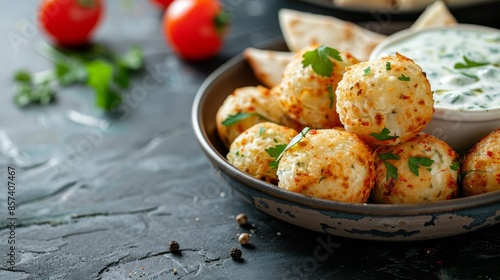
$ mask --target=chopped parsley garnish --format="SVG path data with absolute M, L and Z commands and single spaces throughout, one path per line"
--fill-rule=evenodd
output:
M 330 109 L 332 109 L 334 104 L 335 98 L 335 97 L 332 86 L 330 83 L 328 86 L 328 96 L 330 101 L 329 108 Z
M 450 169 L 454 171 L 457 171 L 459 168 L 460 163 L 457 161 L 453 161 L 451 165 L 450 164 Z
M 312 51 L 306 52 L 303 56 L 302 64 L 304 68 L 310 65 L 315 72 L 320 75 L 324 77 L 329 77 L 333 72 L 334 65 L 330 58 L 332 58 L 338 61 L 343 61 L 338 50 L 322 45 Z
M 279 162 L 277 159 L 283 153 L 287 146 L 287 144 L 279 144 L 281 145 L 277 145 L 274 147 L 269 148 L 265 150 L 271 157 L 275 158 L 275 160 L 269 163 L 269 166 L 273 169 L 277 169 Z
M 430 167 L 434 162 L 434 160 L 424 157 L 409 157 L 408 164 L 411 172 L 415 174 L 417 176 L 419 176 L 419 171 L 418 173 L 419 166 L 421 166 Z
M 398 80 L 403 81 L 410 81 L 410 77 L 408 77 L 403 74 L 401 74 L 401 76 L 397 78 Z
M 369 66 L 362 71 L 364 71 L 364 75 L 362 76 L 368 76 L 369 75 L 371 71 L 371 67 Z
M 386 128 L 383 128 L 380 134 L 376 133 L 372 133 L 369 135 L 381 141 L 388 140 L 397 138 L 400 136 L 393 135 L 393 136 L 388 134 L 390 134 L 390 130 Z
M 391 70 L 391 64 L 388 60 L 388 62 L 386 62 L 386 70 Z
M 469 59 L 464 55 L 463 57 L 465 64 L 463 63 L 456 63 L 454 66 L 455 69 L 460 69 L 478 67 L 479 67 L 491 64 L 488 62 L 476 62 Z
M 275 160 L 274 161 L 269 163 L 270 167 L 274 169 L 276 169 L 277 168 L 282 157 L 284 152 L 292 147 L 302 140 L 309 131 L 311 129 L 308 127 L 306 127 L 298 134 L 286 145 L 285 144 L 277 145 L 274 147 L 269 148 L 265 150 L 271 157 L 275 158 Z
M 235 124 L 250 117 L 255 115 L 258 116 L 263 119 L 268 120 L 268 119 L 257 113 L 254 112 L 250 113 L 241 112 L 231 115 L 229 115 L 223 122 L 222 120 L 222 125 L 226 126 L 230 126 Z
M 397 155 L 392 153 L 381 153 L 383 154 L 378 154 L 378 156 L 383 162 L 386 168 L 386 180 L 390 179 L 388 178 L 392 178 L 395 180 L 399 179 L 398 178 L 398 172 L 397 174 L 398 169 L 392 164 L 386 161 L 391 160 L 398 160 L 401 158 Z

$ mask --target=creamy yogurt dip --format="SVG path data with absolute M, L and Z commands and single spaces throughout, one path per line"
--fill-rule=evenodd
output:
M 435 108 L 441 108 L 456 109 L 466 111 L 482 111 L 500 108 L 500 31 L 481 31 L 453 28 L 442 28 L 440 29 L 428 29 L 401 40 L 397 40 L 381 49 L 376 55 L 377 57 L 392 55 L 397 52 L 414 60 L 426 73 L 434 93 Z

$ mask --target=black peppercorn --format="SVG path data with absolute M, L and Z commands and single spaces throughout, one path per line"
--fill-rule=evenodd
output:
M 240 259 L 242 255 L 242 254 L 241 250 L 235 247 L 232 247 L 230 253 L 231 258 L 232 258 L 236 260 Z
M 179 243 L 175 241 L 170 241 L 169 244 L 169 250 L 172 252 L 178 252 L 179 250 Z

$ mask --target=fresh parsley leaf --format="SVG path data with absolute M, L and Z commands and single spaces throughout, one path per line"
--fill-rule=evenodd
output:
M 400 136 L 393 135 L 395 136 L 388 135 L 390 134 L 390 130 L 386 128 L 383 128 L 380 134 L 376 133 L 371 133 L 370 135 L 378 140 L 383 141 L 397 138 Z
M 229 115 L 226 119 L 222 121 L 222 125 L 226 126 L 230 126 L 235 124 L 238 122 L 248 118 L 256 114 L 254 113 L 246 113 L 241 112 L 231 115 Z
M 409 157 L 408 164 L 411 172 L 415 174 L 416 176 L 420 176 L 419 175 L 418 169 L 420 165 L 421 166 L 429 167 L 435 162 L 432 159 L 424 157 Z
M 460 166 L 460 162 L 456 161 L 455 161 L 451 163 L 450 168 L 451 170 L 456 171 L 457 171 Z
M 381 153 L 383 154 L 378 154 L 378 156 L 381 160 L 385 161 L 386 160 L 399 160 L 400 158 L 397 154 L 389 153 Z
M 389 178 L 393 178 L 395 180 L 399 179 L 398 178 L 398 169 L 392 164 L 387 161 L 390 160 L 398 160 L 401 158 L 397 155 L 392 153 L 381 153 L 383 154 L 378 154 L 378 156 L 383 162 L 386 169 L 386 180 L 389 180 Z
M 338 61 L 343 61 L 338 50 L 322 45 L 315 49 L 316 50 L 306 52 L 303 56 L 302 64 L 304 68 L 310 65 L 315 72 L 320 75 L 324 77 L 329 77 L 333 72 L 334 65 L 330 58 L 332 58 Z
M 363 76 L 368 76 L 369 75 L 371 71 L 371 67 L 369 66 L 363 70 L 364 72 Z
M 330 101 L 329 108 L 330 109 L 332 109 L 335 101 L 335 97 L 332 86 L 331 84 L 328 84 L 328 96 Z
M 49 83 L 49 80 L 46 80 L 36 85 L 29 83 L 21 83 L 18 85 L 18 89 L 14 97 L 14 101 L 18 106 L 23 107 L 32 104 L 38 104 L 45 105 L 51 103 L 55 99 L 54 90 Z
M 121 96 L 116 93 L 112 88 L 113 68 L 112 64 L 103 60 L 94 60 L 96 61 L 87 62 L 85 65 L 89 77 L 87 81 L 87 85 L 94 89 L 96 96 L 95 102 L 96 106 L 105 110 L 110 110 L 117 106 L 121 101 Z
M 397 78 L 398 80 L 405 81 L 410 81 L 410 77 L 408 77 L 403 74 L 401 74 L 401 76 Z
M 309 127 L 305 127 L 302 131 L 293 138 L 292 139 L 287 145 L 278 145 L 273 148 L 270 148 L 265 150 L 270 156 L 275 158 L 275 161 L 269 163 L 270 167 L 274 169 L 278 167 L 280 161 L 285 151 L 289 149 L 295 145 L 302 140 L 309 131 L 310 129 Z
M 479 67 L 491 64 L 488 62 L 476 62 L 469 59 L 464 55 L 463 57 L 465 64 L 463 63 L 456 63 L 454 66 L 455 69 L 460 69 L 478 67 Z
M 121 96 L 115 91 L 119 88 L 125 89 L 129 87 L 130 83 L 130 75 L 132 71 L 140 70 L 144 63 L 144 57 L 142 51 L 139 47 L 133 47 L 121 56 L 103 45 L 95 44 L 91 44 L 82 48 L 75 49 L 54 47 L 47 45 L 43 48 L 39 50 L 41 54 L 50 58 L 54 63 L 54 68 L 50 76 L 45 77 L 39 81 L 32 81 L 29 73 L 21 71 L 14 79 L 19 83 L 24 83 L 30 86 L 20 87 L 15 97 L 15 102 L 20 106 L 25 106 L 22 104 L 46 104 L 55 99 L 55 89 L 59 86 L 68 86 L 79 83 L 83 83 L 94 89 L 96 96 L 96 106 L 106 110 L 110 110 L 121 102 Z M 47 78 L 51 79 L 56 78 L 49 83 Z
M 14 81 L 21 83 L 30 83 L 32 82 L 32 78 L 30 73 L 29 72 L 24 70 L 19 70 L 21 71 L 17 71 L 14 76 Z
M 273 147 L 269 148 L 265 150 L 268 154 L 270 156 L 274 158 L 278 158 L 283 152 L 287 146 L 287 144 L 280 144 Z
M 391 64 L 388 60 L 386 63 L 386 70 L 391 70 Z
M 82 62 L 76 61 L 72 63 L 68 63 L 67 61 L 61 60 L 55 62 L 55 70 L 56 77 L 58 81 L 61 85 L 68 85 L 76 83 L 83 83 L 87 81 L 88 75 L 87 71 L 84 64 Z

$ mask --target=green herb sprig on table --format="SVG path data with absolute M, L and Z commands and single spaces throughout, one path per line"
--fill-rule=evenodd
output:
M 33 75 L 27 71 L 21 70 L 15 73 L 14 80 L 17 85 L 17 91 L 14 97 L 15 103 L 21 107 L 33 104 L 45 105 L 55 100 L 56 89 L 77 84 L 86 85 L 94 90 L 96 97 L 96 106 L 106 111 L 110 110 L 121 103 L 120 90 L 127 89 L 130 85 L 130 77 L 132 73 L 141 69 L 144 64 L 144 57 L 142 51 L 139 47 L 132 47 L 126 53 L 121 55 L 102 45 L 93 44 L 81 49 L 69 49 L 47 46 L 41 49 L 42 54 L 54 61 L 54 68 L 40 78 L 34 78 L 38 75 Z

